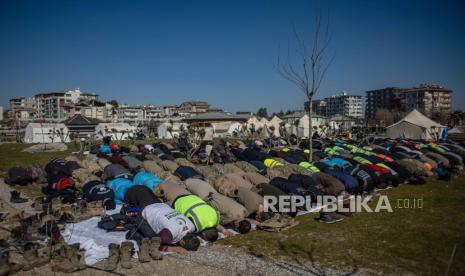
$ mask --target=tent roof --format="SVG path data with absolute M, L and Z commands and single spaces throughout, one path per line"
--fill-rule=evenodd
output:
M 444 128 L 446 127 L 430 119 L 415 109 L 414 109 L 407 115 L 404 118 L 397 122 L 387 127 L 388 128 L 394 127 L 402 122 L 407 122 L 428 129 L 432 127 Z
M 99 120 L 98 119 L 86 117 L 81 115 L 82 114 L 76 114 L 76 115 L 63 121 L 62 123 L 63 123 L 66 125 L 98 125 L 96 124 L 103 122 Z

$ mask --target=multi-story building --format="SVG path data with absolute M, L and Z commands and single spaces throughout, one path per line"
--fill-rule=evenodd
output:
M 346 92 L 342 92 L 341 94 L 326 98 L 312 101 L 312 111 L 317 114 L 328 117 L 335 115 L 341 115 L 350 117 L 359 118 L 363 117 L 362 108 L 362 96 L 356 95 L 350 95 Z M 309 102 L 305 102 L 305 109 L 308 110 L 309 106 Z
M 406 89 L 401 100 L 401 104 L 405 111 L 410 111 L 414 109 L 418 110 L 427 116 L 432 117 L 436 114 L 443 113 L 451 113 L 451 95 L 452 91 L 443 87 L 436 85 L 420 85 L 419 87 L 415 87 Z
M 65 98 L 65 92 L 49 92 L 45 93 L 42 93 L 35 95 L 38 113 L 37 117 L 47 120 L 51 120 L 58 121 L 66 119 L 66 113 L 64 109 L 65 102 L 66 103 L 72 102 L 70 98 Z
M 174 115 L 178 113 L 178 106 L 174 105 L 166 105 L 161 107 L 161 116 L 164 117 L 169 117 Z
M 32 121 L 36 118 L 37 112 L 38 111 L 34 108 L 24 107 L 20 108 L 16 108 L 13 113 L 11 110 L 9 113 L 9 118 L 12 119 L 22 121 Z
M 148 121 L 154 120 L 159 118 L 162 117 L 162 113 L 163 109 L 161 106 L 156 106 L 150 105 L 145 107 L 144 108 L 144 119 Z
M 20 98 L 16 98 L 10 99 L 10 104 L 9 117 L 12 119 L 16 119 L 20 120 L 25 121 L 33 120 L 35 117 L 37 113 L 36 106 L 36 102 L 34 98 L 18 97 Z
M 366 100 L 365 115 L 367 119 L 375 119 L 376 113 L 379 109 L 386 109 L 392 112 L 409 112 L 415 108 L 427 116 L 430 117 L 437 113 L 451 113 L 451 95 L 452 91 L 437 85 L 421 85 L 417 87 L 408 88 L 388 87 L 383 89 L 371 90 L 366 92 Z
M 374 119 L 376 115 L 377 109 L 399 110 L 401 107 L 401 99 L 404 89 L 396 87 L 387 87 L 387 88 L 368 91 L 366 93 L 365 119 Z
M 92 104 L 88 104 L 84 102 L 81 102 L 74 105 L 74 111 L 69 113 L 69 117 L 71 117 L 79 114 L 88 118 L 97 119 L 101 120 L 102 121 L 112 121 L 112 107 L 111 105 L 99 102 L 93 102 Z
M 119 122 L 122 122 L 135 123 L 144 121 L 144 111 L 143 107 L 139 106 L 120 105 L 116 110 L 117 118 Z
M 35 99 L 30 97 L 29 98 L 23 97 L 18 97 L 20 98 L 16 98 L 10 99 L 10 111 L 13 112 L 17 109 L 20 108 L 35 108 L 36 104 L 35 103 Z
M 96 101 L 99 95 L 87 93 L 82 93 L 78 87 L 76 89 L 64 92 L 64 91 L 41 93 L 35 95 L 35 99 L 37 110 L 37 116 L 46 120 L 53 121 L 61 121 L 73 115 L 74 105 L 80 101 Z
M 184 102 L 179 106 L 178 111 L 180 113 L 206 113 L 210 106 L 207 101 L 187 101 L 189 102 Z

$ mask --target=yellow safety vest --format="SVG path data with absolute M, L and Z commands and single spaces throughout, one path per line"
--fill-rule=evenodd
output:
M 197 232 L 201 232 L 209 228 L 215 228 L 219 223 L 220 219 L 220 215 L 214 208 L 209 205 L 199 197 L 194 195 L 186 195 L 180 197 L 176 199 L 173 206 L 176 211 L 181 214 L 192 220 L 195 226 Z
M 275 160 L 269 158 L 264 160 L 264 165 L 268 168 L 273 168 L 278 166 L 282 166 L 285 165 Z

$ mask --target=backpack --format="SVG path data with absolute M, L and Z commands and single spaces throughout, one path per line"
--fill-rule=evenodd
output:
M 124 232 L 133 229 L 136 225 L 136 223 L 134 219 L 126 215 L 117 213 L 119 214 L 117 214 L 112 215 L 103 217 L 102 218 L 98 223 L 98 227 L 105 230 L 109 232 L 112 231 L 122 231 Z
M 8 184 L 15 184 L 19 185 L 24 186 L 31 182 L 32 178 L 30 174 L 27 170 L 22 167 L 16 166 L 18 167 L 13 167 L 8 170 L 8 176 L 6 180 L 4 181 Z
M 94 180 L 87 183 L 83 186 L 82 191 L 82 198 L 88 202 L 103 201 L 110 200 L 114 201 L 115 195 L 113 191 L 103 183 L 99 181 Z

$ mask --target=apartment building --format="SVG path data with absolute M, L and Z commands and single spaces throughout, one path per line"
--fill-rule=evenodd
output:
M 10 102 L 10 108 L 8 116 L 12 119 L 17 119 L 23 121 L 28 121 L 32 120 L 36 117 L 37 113 L 36 104 L 35 99 L 31 97 L 18 97 L 20 98 L 16 98 L 10 99 L 9 104 Z
M 120 105 L 116 110 L 117 118 L 118 121 L 121 122 L 135 123 L 144 121 L 144 111 L 143 107 L 139 106 Z
M 377 110 L 382 109 L 386 109 L 392 112 L 409 112 L 415 108 L 430 118 L 436 113 L 451 113 L 451 95 L 452 91 L 441 86 L 437 85 L 432 85 L 422 84 L 417 87 L 407 88 L 389 87 L 381 89 L 366 91 L 366 100 L 365 115 L 367 119 L 375 119 Z
M 356 95 L 350 95 L 344 91 L 337 95 L 336 95 L 322 99 L 314 100 L 312 102 L 312 111 L 319 115 L 328 117 L 336 115 L 341 115 L 356 118 L 363 118 L 362 105 L 362 96 Z M 305 109 L 308 110 L 309 106 L 309 102 L 305 102 Z
M 205 113 L 210 107 L 210 105 L 205 101 L 189 101 L 187 102 L 183 102 L 178 108 L 178 112 L 181 113 Z
M 72 117 L 75 115 L 80 115 L 84 116 L 88 118 L 98 119 L 102 121 L 107 121 L 109 122 L 114 121 L 113 107 L 111 104 L 95 101 L 90 104 L 85 102 L 76 103 L 73 107 L 74 109 L 70 112 L 68 117 Z
M 406 112 L 416 109 L 424 114 L 429 117 L 433 117 L 436 113 L 451 113 L 451 95 L 452 91 L 443 87 L 436 85 L 421 85 L 418 87 L 409 88 L 404 92 L 404 96 L 401 100 L 401 104 Z
M 150 105 L 143 108 L 144 114 L 144 119 L 148 121 L 154 120 L 162 117 L 163 111 L 163 107 L 159 106 L 156 106 Z
M 61 121 L 73 115 L 74 109 L 74 105 L 78 103 L 79 100 L 86 101 L 94 101 L 98 100 L 98 95 L 89 93 L 82 93 L 79 88 L 75 88 L 77 89 L 66 91 L 51 92 L 36 94 L 34 98 L 37 110 L 37 117 L 47 120 L 52 121 Z

